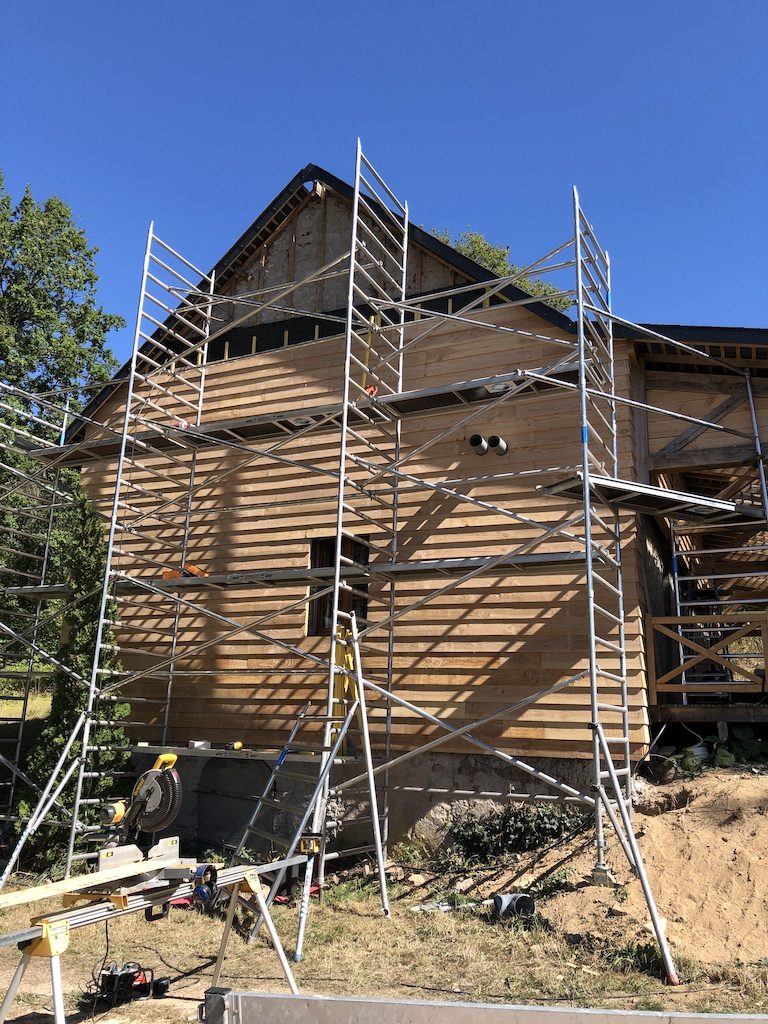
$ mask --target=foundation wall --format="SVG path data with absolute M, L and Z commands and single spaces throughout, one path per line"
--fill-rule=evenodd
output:
M 481 754 L 467 755 L 435 752 L 415 758 L 391 772 L 389 796 L 390 845 L 412 837 L 438 846 L 452 818 L 471 814 L 480 814 L 505 805 L 507 793 L 522 792 L 555 795 L 556 791 L 495 758 Z M 177 763 L 184 790 L 182 810 L 167 833 L 180 836 L 183 849 L 198 854 L 238 842 L 255 803 L 254 796 L 260 794 L 269 778 L 269 767 L 264 760 L 224 757 L 182 756 Z M 532 758 L 532 766 L 587 794 L 591 783 L 591 764 L 583 759 Z M 339 842 L 345 848 L 371 843 L 369 828 L 350 824 L 339 835 Z M 351 821 L 356 815 L 369 813 L 363 805 L 358 807 L 354 796 L 345 797 L 340 816 Z M 151 766 L 155 755 L 136 753 L 133 760 L 139 772 Z M 358 764 L 347 771 L 356 774 L 361 770 Z M 294 818 L 288 825 L 296 828 Z M 336 782 L 344 776 L 334 776 Z

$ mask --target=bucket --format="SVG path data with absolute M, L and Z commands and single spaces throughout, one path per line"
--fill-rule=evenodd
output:
M 700 762 L 708 761 L 711 755 L 710 749 L 707 743 L 701 742 L 687 747 L 684 749 Z
M 523 918 L 531 918 L 535 911 L 535 903 L 532 897 L 526 893 L 499 893 L 494 896 L 494 907 L 498 917 L 513 916 Z

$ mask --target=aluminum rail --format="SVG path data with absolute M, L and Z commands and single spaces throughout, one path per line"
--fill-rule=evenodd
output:
M 317 586 L 330 580 L 332 576 L 332 566 L 317 569 L 295 568 L 212 574 L 205 577 L 180 577 L 172 579 L 120 576 L 116 579 L 115 590 L 116 594 L 128 594 L 147 589 L 157 593 L 204 590 L 213 588 L 251 586 L 274 587 L 278 585 Z M 407 580 L 426 580 L 441 576 L 459 575 L 486 565 L 490 559 L 480 556 L 469 556 L 432 559 L 418 559 L 408 562 L 371 563 L 371 568 L 377 575 Z M 506 572 L 532 574 L 577 570 L 584 562 L 584 553 L 578 549 L 560 552 L 535 552 L 512 556 L 506 561 L 497 562 L 488 574 L 502 575 Z M 53 584 L 43 587 L 31 585 L 5 588 L 6 592 L 15 596 L 31 598 L 41 595 L 50 599 L 66 598 L 70 592 L 65 584 Z M 364 582 L 367 573 L 354 566 L 344 566 L 341 575 L 346 583 Z
M 547 696 L 550 696 L 584 678 L 588 673 L 584 670 L 547 688 L 495 711 L 426 743 L 393 758 L 375 768 L 371 766 L 369 770 L 372 775 L 387 771 L 402 763 L 474 731 L 474 730 L 500 718 L 506 717 L 533 704 Z M 333 788 L 336 794 L 360 784 L 367 777 L 364 773 L 342 782 Z M 362 678 L 362 668 L 356 665 L 357 678 Z
M 761 1014 L 721 1014 L 684 1012 L 592 1009 L 568 1006 L 545 1006 L 429 1000 L 412 1000 L 351 996 L 305 995 L 292 996 L 270 992 L 254 992 L 212 987 L 206 991 L 199 1019 L 206 1024 L 342 1024 L 358 1024 L 362 1021 L 374 1021 L 378 1024 L 483 1024 L 764 1024 L 765 1016 Z
M 66 921 L 71 929 L 97 924 L 125 915 L 142 911 L 175 899 L 192 896 L 197 883 L 191 879 L 167 884 L 161 887 L 125 896 L 125 906 L 118 907 L 108 899 L 81 907 L 65 909 L 44 916 L 45 923 Z M 292 867 L 306 864 L 308 858 L 304 855 L 297 855 L 278 861 L 261 865 L 242 865 L 221 869 L 218 873 L 217 884 L 220 889 L 234 886 L 240 883 L 250 874 L 264 875 L 279 871 L 283 873 Z M 12 946 L 42 937 L 44 930 L 42 926 L 34 925 L 28 929 L 0 936 L 0 947 Z M 138 873 L 148 862 L 140 861 L 136 864 Z
M 531 374 L 541 373 L 543 388 L 555 388 L 558 378 L 552 370 L 545 374 L 546 366 L 526 370 L 522 369 L 425 388 L 404 391 L 356 402 L 353 411 L 358 417 L 371 411 L 376 405 L 405 414 L 431 414 L 437 411 L 492 399 L 500 388 L 521 383 L 526 380 L 537 381 Z M 295 418 L 323 417 L 331 428 L 338 427 L 330 420 L 342 414 L 341 402 L 286 411 L 283 415 L 267 414 L 206 422 L 204 429 L 189 429 L 175 432 L 181 440 L 212 444 L 225 443 L 235 437 L 245 440 L 273 436 L 283 438 L 286 429 L 292 427 L 292 437 L 299 437 L 307 428 L 296 428 Z M 93 419 L 84 419 L 85 424 L 101 427 L 110 436 L 91 439 L 87 442 L 74 442 L 31 449 L 27 454 L 40 461 L 52 461 L 59 457 L 64 459 L 63 465 L 75 465 L 78 452 L 83 452 L 88 460 L 115 458 L 121 432 Z M 152 449 L 158 453 L 173 443 L 166 429 L 160 430 L 158 422 L 147 419 L 145 432 L 136 435 L 136 440 L 146 443 L 153 441 Z M 566 365 L 556 372 L 567 378 L 576 372 L 576 364 Z

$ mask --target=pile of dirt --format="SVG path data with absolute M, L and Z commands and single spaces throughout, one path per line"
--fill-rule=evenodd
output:
M 673 949 L 705 963 L 754 963 L 768 956 L 768 775 L 741 771 L 707 771 L 694 780 L 646 788 L 635 812 L 635 828 L 651 885 Z M 608 860 L 619 884 L 614 888 L 592 885 L 589 876 L 594 859 L 591 837 L 520 863 L 516 870 L 483 886 L 485 896 L 507 883 L 512 888 L 530 888 L 543 894 L 538 906 L 554 928 L 578 942 L 602 943 L 617 947 L 633 941 L 650 941 L 649 917 L 639 882 L 631 873 L 615 837 L 610 843 Z

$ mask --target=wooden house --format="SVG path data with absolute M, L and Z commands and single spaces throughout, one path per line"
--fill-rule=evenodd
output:
M 162 371 L 134 379 L 134 423 L 113 570 L 122 584 L 116 633 L 132 705 L 132 740 L 186 746 L 191 739 L 279 748 L 304 702 L 325 700 L 329 625 L 328 571 L 334 557 L 339 463 L 338 416 L 344 386 L 344 324 L 349 282 L 343 255 L 349 249 L 353 196 L 350 186 L 312 164 L 300 171 L 215 266 L 208 360 L 173 358 L 148 331 L 139 347 Z M 440 319 L 403 359 L 395 571 L 375 573 L 390 564 L 387 483 L 360 482 L 357 526 L 343 538 L 347 566 L 365 566 L 346 599 L 365 622 L 382 603 L 398 612 L 389 642 L 386 631 L 366 636 L 363 669 L 402 697 L 458 728 L 571 678 L 571 684 L 477 728 L 476 737 L 523 758 L 588 759 L 592 751 L 585 569 L 566 525 L 576 510 L 572 485 L 583 457 L 575 367 L 562 357 L 575 345 L 576 325 L 569 316 L 509 284 L 484 297 L 490 273 L 419 228 L 409 225 L 406 297 Z M 754 720 L 765 680 L 766 548 L 761 438 L 768 432 L 768 330 L 644 324 L 642 332 L 617 320 L 613 331 L 619 479 L 649 486 L 619 493 L 623 582 L 623 642 L 618 622 L 607 627 L 602 694 L 607 707 L 622 704 L 619 646 L 626 652 L 628 743 L 635 760 L 649 748 L 653 722 L 672 717 Z M 109 518 L 120 451 L 117 436 L 125 411 L 128 364 L 86 410 L 67 438 L 91 498 Z M 387 739 L 384 718 L 373 721 L 375 745 L 405 751 L 439 734 L 434 723 L 395 705 Z M 503 390 L 516 373 L 533 370 L 560 376 L 563 387 L 530 384 L 503 402 Z M 142 456 L 140 402 L 147 424 L 165 418 Z M 474 435 L 506 441 L 504 455 L 470 442 Z M 361 473 L 368 449 L 352 435 L 349 449 Z M 385 443 L 386 426 L 373 424 L 364 444 Z M 458 738 L 441 749 L 457 754 L 473 749 Z M 476 299 L 471 314 L 452 317 L 469 295 Z M 420 315 L 412 308 L 404 337 L 418 330 Z M 487 569 L 448 587 L 483 559 Z M 284 295 L 285 284 L 309 279 L 308 283 Z

